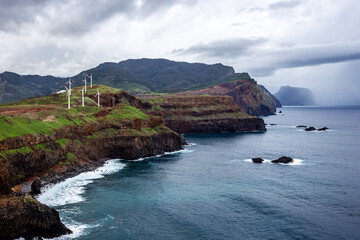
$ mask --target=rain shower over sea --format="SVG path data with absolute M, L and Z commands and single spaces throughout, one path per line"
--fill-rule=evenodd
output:
M 57 209 L 63 221 L 74 233 L 58 239 L 240 239 L 360 239 L 360 107 L 284 107 L 281 114 L 264 118 L 265 122 L 278 125 L 268 126 L 267 133 L 236 133 L 185 135 L 187 142 L 191 144 L 181 151 L 160 156 L 132 161 L 125 161 L 118 159 L 109 160 L 106 164 L 95 171 L 83 173 L 50 187 L 38 197 L 40 201 Z M 294 158 L 295 162 L 291 164 L 274 164 L 268 161 L 258 165 L 248 160 L 258 156 L 270 161 L 285 155 Z M 323 132 L 306 132 L 294 126 L 305 125 L 318 128 L 326 126 L 331 129 Z

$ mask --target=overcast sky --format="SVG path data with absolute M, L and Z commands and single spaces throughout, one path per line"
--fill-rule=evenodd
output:
M 336 103 L 360 103 L 360 1 L 356 0 L 232 0 L 104 0 L 92 1 L 70 0 L 0 0 L 0 72 L 11 71 L 21 74 L 29 74 L 52 75 L 65 77 L 75 75 L 83 70 L 94 67 L 103 62 L 117 62 L 131 58 L 165 58 L 178 61 L 213 63 L 221 63 L 235 67 L 235 72 L 247 72 L 260 83 L 264 85 L 272 92 L 276 92 L 281 85 L 307 87 L 313 90 L 318 99 Z

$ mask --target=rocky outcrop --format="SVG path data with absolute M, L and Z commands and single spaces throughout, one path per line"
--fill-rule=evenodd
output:
M 265 125 L 263 119 L 251 116 L 247 114 L 239 107 L 235 104 L 230 96 L 203 96 L 181 95 L 156 96 L 144 95 L 152 104 L 154 106 L 150 109 L 146 110 L 147 113 L 157 116 L 163 116 L 166 126 L 179 133 L 205 133 L 228 132 L 266 131 Z
M 315 128 L 311 126 L 312 127 L 308 127 L 303 130 L 307 131 L 316 131 L 316 128 Z
M 265 159 L 259 158 L 252 158 L 252 162 L 255 163 L 262 163 L 264 160 Z
M 294 162 L 293 161 L 293 159 L 291 157 L 283 156 L 275 160 L 270 161 L 273 163 L 282 163 L 286 164 Z
M 262 116 L 271 115 L 276 112 L 276 108 L 271 98 L 261 91 L 255 81 L 241 80 L 232 82 L 226 83 L 208 88 L 194 91 L 179 93 L 179 95 L 209 95 L 222 96 L 227 95 L 232 97 L 235 103 L 240 107 L 247 113 L 251 115 L 258 116 Z
M 32 183 L 31 186 L 31 192 L 35 194 L 37 194 L 41 193 L 41 182 L 40 178 L 37 177 Z
M 25 239 L 42 238 L 52 238 L 71 233 L 71 231 L 62 224 L 59 217 L 59 213 L 55 210 L 45 205 L 40 203 L 29 194 L 17 196 L 9 195 L 0 195 L 0 239 L 16 239 L 21 237 Z

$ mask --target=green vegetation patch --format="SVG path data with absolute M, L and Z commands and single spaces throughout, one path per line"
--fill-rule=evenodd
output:
M 39 151 L 42 150 L 46 150 L 44 149 L 49 150 L 51 150 L 46 148 L 46 143 L 41 143 L 43 144 L 39 144 L 32 146 L 33 150 Z
M 25 146 L 27 147 L 22 147 L 17 149 L 13 149 L 2 151 L 0 152 L 0 156 L 4 158 L 5 158 L 12 155 L 19 154 L 23 154 L 23 155 L 30 152 L 34 152 L 33 151 L 30 147 Z
M 67 152 L 66 157 L 67 161 L 74 162 L 72 161 L 77 161 L 78 159 L 75 155 L 70 152 Z
M 27 134 L 38 135 L 43 135 L 41 134 L 50 135 L 54 130 L 58 130 L 67 126 L 72 126 L 76 124 L 82 124 L 83 122 L 75 118 L 72 119 L 66 116 L 57 117 L 55 121 L 44 121 L 33 119 L 14 117 L 0 115 L 0 129 L 6 129 L 6 131 L 0 131 L 0 141 L 1 141 L 7 138 L 13 137 L 17 137 L 22 136 Z
M 116 108 L 112 110 L 110 114 L 106 116 L 107 119 L 112 120 L 121 120 L 130 119 L 128 120 L 137 119 L 147 119 L 150 117 L 149 116 L 137 108 L 133 107 L 129 105 L 122 104 L 118 104 L 120 105 Z
M 61 147 L 63 147 L 67 145 L 68 145 L 69 141 L 69 139 L 63 138 L 59 139 L 58 138 L 55 142 L 59 143 Z

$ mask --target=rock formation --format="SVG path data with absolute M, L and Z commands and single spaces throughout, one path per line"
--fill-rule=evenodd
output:
M 160 116 L 164 118 L 166 126 L 179 133 L 206 133 L 229 132 L 266 131 L 263 119 L 251 116 L 246 113 L 239 107 L 235 104 L 230 96 L 206 96 L 180 95 L 156 96 L 144 95 L 152 105 L 152 109 L 143 110 L 151 115 Z
M 270 161 L 273 163 L 282 163 L 286 164 L 294 162 L 293 161 L 293 159 L 291 157 L 283 156 L 275 160 Z
M 259 88 L 255 81 L 243 80 L 237 80 L 239 81 L 230 82 L 204 89 L 180 93 L 178 94 L 183 95 L 209 95 L 222 96 L 226 95 L 231 96 L 234 100 L 235 104 L 242 108 L 245 112 L 251 115 L 258 116 L 262 116 L 271 115 L 276 112 L 276 108 L 273 102 L 270 97 L 262 92 Z
M 21 237 L 25 239 L 42 238 L 52 238 L 71 233 L 71 231 L 61 223 L 58 212 L 55 210 L 45 205 L 40 203 L 29 194 L 19 195 L 21 196 L 5 195 L 0 195 L 0 239 L 7 240 L 20 238 Z
M 259 158 L 252 158 L 252 162 L 255 163 L 262 163 L 264 160 L 265 159 Z

